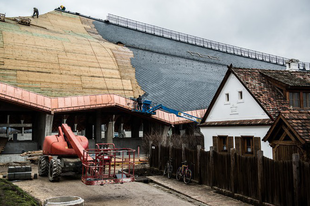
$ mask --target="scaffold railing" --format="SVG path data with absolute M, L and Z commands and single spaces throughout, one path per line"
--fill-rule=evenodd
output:
M 263 61 L 280 65 L 285 65 L 289 59 L 287 58 L 265 53 L 257 51 L 235 46 L 214 41 L 175 31 L 148 24 L 126 18 L 111 14 L 108 14 L 107 19 L 110 23 L 120 26 L 154 35 L 175 40 L 178 41 L 199 46 L 210 49 L 227 53 L 249 58 Z M 298 65 L 300 70 L 305 69 L 310 70 L 310 63 L 303 62 L 299 62 Z

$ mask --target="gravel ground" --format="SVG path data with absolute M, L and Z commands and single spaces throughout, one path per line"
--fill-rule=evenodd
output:
M 102 186 L 86 186 L 81 182 L 80 178 L 66 176 L 61 178 L 61 181 L 53 183 L 48 181 L 48 177 L 38 177 L 38 179 L 23 181 L 15 181 L 14 184 L 19 186 L 22 189 L 41 201 L 42 202 L 48 198 L 60 196 L 78 196 L 84 199 L 86 206 L 99 205 L 103 205 L 110 206 L 134 204 L 135 205 L 173 205 L 177 206 L 198 205 L 203 205 L 191 199 L 170 191 L 162 187 L 152 183 L 148 184 L 139 182 L 134 182 L 122 184 L 109 184 Z M 37 166 L 32 164 L 32 172 L 37 174 Z M 0 167 L 0 173 L 4 174 L 8 170 L 4 167 Z

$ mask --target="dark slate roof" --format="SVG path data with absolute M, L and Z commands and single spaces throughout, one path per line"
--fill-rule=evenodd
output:
M 287 71 L 261 71 L 261 73 L 279 82 L 288 86 L 296 86 L 300 87 L 305 86 L 310 86 L 310 72 L 306 71 L 289 71 L 285 70 Z
M 281 111 L 286 111 L 290 108 L 289 103 L 275 86 L 262 74 L 266 70 L 256 69 L 251 69 L 233 68 L 232 70 L 239 79 L 252 94 L 258 102 L 273 119 L 275 119 Z M 276 74 L 279 71 L 273 70 L 272 72 Z M 287 71 L 280 71 L 282 72 L 289 72 Z
M 208 107 L 227 70 L 227 65 L 233 64 L 235 67 L 248 68 L 258 68 L 265 69 L 284 70 L 285 66 L 248 58 L 218 51 L 153 35 L 123 27 L 100 21 L 94 21 L 94 25 L 101 36 L 105 39 L 111 42 L 121 42 L 133 52 L 134 56 L 131 61 L 136 70 L 136 78 L 140 86 L 147 94 L 146 98 L 154 102 L 176 110 L 187 111 L 205 108 Z
M 301 138 L 303 138 L 306 142 L 310 142 L 310 111 L 302 111 L 292 110 L 290 111 L 282 112 L 281 114 L 290 125 L 298 134 Z

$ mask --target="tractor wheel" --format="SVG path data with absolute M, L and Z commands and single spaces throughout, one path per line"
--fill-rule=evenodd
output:
M 60 180 L 60 176 L 62 171 L 61 167 L 61 163 L 59 159 L 53 159 L 50 161 L 48 174 L 49 180 L 49 181 L 54 182 L 58 182 Z
M 39 176 L 47 176 L 48 174 L 48 170 L 49 166 L 48 159 L 46 156 L 40 156 L 38 163 L 38 170 Z

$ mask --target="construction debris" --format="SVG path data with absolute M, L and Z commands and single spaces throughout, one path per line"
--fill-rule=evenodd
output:
M 5 14 L 0 13 L 0 21 L 5 22 Z
M 25 152 L 19 155 L 23 157 L 26 156 L 28 156 L 27 159 L 28 160 L 31 162 L 36 162 L 40 159 L 38 158 L 43 155 L 43 151 L 41 150 L 37 150 L 39 151 L 31 151 Z
M 31 20 L 30 18 L 24 17 L 18 17 L 13 19 L 18 22 L 20 24 L 30 26 Z

